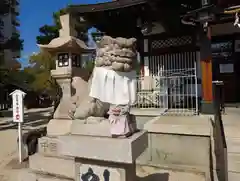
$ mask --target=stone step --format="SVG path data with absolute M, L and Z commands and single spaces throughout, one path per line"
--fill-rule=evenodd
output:
M 228 172 L 228 181 L 240 181 L 240 171 L 239 173 L 235 172 Z
M 239 172 L 240 174 L 240 153 L 228 153 L 228 171 L 231 172 Z
M 21 170 L 21 172 L 20 172 L 18 177 L 18 181 L 74 181 L 74 179 L 63 178 L 59 177 L 52 176 L 38 173 L 35 173 L 31 171 L 29 169 L 27 170 Z
M 240 135 L 239 126 L 226 126 L 228 125 L 224 126 L 225 135 L 227 139 L 234 138 L 239 138 L 240 140 Z
M 226 138 L 227 146 L 228 153 L 240 153 L 240 138 Z
M 29 157 L 29 168 L 34 171 L 52 175 L 57 175 L 71 179 L 74 179 L 75 177 L 75 162 L 73 158 L 66 158 L 49 156 L 45 156 L 38 153 Z

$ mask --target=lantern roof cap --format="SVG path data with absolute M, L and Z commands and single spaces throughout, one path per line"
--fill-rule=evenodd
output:
M 50 43 L 45 45 L 41 44 L 38 44 L 38 46 L 42 49 L 40 50 L 46 51 L 50 53 L 67 52 L 65 51 L 74 52 L 80 52 L 78 53 L 87 52 L 91 52 L 95 50 L 96 49 L 90 48 L 85 44 L 85 42 L 75 37 L 71 36 L 60 36 L 60 37 L 53 39 Z

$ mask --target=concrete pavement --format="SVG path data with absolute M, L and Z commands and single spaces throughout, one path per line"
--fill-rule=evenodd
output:
M 4 112 L 5 116 L 0 118 L 0 181 L 16 181 L 19 169 L 21 169 L 26 166 L 25 164 L 20 166 L 18 164 L 18 154 L 17 141 L 18 133 L 17 126 L 16 124 L 12 122 L 11 111 L 11 110 Z M 40 109 L 33 109 L 25 110 L 23 130 L 23 132 L 27 132 L 29 130 L 38 128 L 46 125 L 49 120 L 50 117 L 53 110 L 53 108 L 42 108 Z

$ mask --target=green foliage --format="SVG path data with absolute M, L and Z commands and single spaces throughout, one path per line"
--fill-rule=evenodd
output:
M 61 12 L 64 10 L 53 13 L 52 17 L 53 19 L 54 24 L 52 25 L 43 25 L 43 26 L 39 28 L 40 35 L 36 37 L 37 43 L 40 44 L 46 44 L 50 43 L 51 40 L 55 38 L 59 37 L 59 31 L 61 28 L 60 18 Z
M 56 12 L 55 14 L 54 12 L 52 18 L 53 16 L 54 24 L 52 25 L 43 25 L 43 26 L 39 28 L 40 35 L 36 37 L 37 43 L 40 44 L 46 44 L 50 43 L 51 40 L 55 38 L 59 37 L 59 30 L 61 27 L 60 21 L 59 16 L 60 18 L 60 12 Z
M 59 35 L 58 27 L 54 25 L 46 25 L 42 26 L 39 30 L 40 32 L 40 35 L 36 37 L 38 45 L 39 44 L 46 44 L 50 43 L 51 40 L 58 37 Z
M 55 87 L 55 82 L 51 77 L 50 70 L 54 68 L 55 64 L 55 62 L 52 56 L 49 54 L 45 52 L 40 52 L 37 54 L 33 54 L 29 59 L 29 63 L 33 66 L 25 68 L 24 71 L 28 73 L 29 74 L 34 76 L 34 78 L 32 82 L 30 82 L 31 88 L 33 88 L 35 91 L 40 92 L 46 90 L 50 90 Z
M 95 61 L 93 60 L 88 60 L 90 61 L 86 61 L 84 65 L 84 68 L 88 70 L 90 73 L 90 75 L 93 71 L 95 65 Z
M 49 53 L 41 51 L 39 53 L 31 55 L 29 58 L 29 63 L 33 65 L 33 68 L 36 70 L 45 70 L 49 72 L 50 70 L 55 68 L 55 61 L 54 57 L 52 57 Z

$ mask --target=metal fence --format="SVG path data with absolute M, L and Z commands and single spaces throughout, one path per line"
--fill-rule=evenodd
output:
M 138 108 L 158 108 L 160 114 L 173 115 L 179 114 L 186 115 L 192 115 L 198 113 L 198 96 L 199 98 L 198 89 L 197 73 L 196 56 L 196 52 L 186 52 L 182 53 L 168 54 L 156 56 L 151 56 L 149 61 L 149 76 L 139 77 L 137 79 L 138 83 L 137 90 L 138 98 L 136 106 Z

